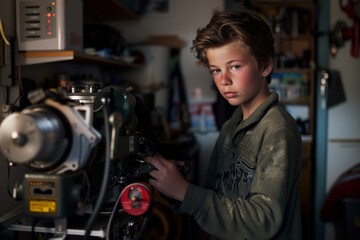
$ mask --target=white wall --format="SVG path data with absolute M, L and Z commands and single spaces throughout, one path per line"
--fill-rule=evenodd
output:
M 345 43 L 344 48 L 340 48 L 336 56 L 334 57 L 330 57 L 329 62 L 330 69 L 339 70 L 343 81 L 347 100 L 344 104 L 330 108 L 329 113 L 330 115 L 329 120 L 331 125 L 334 122 L 344 122 L 341 125 L 329 130 L 329 138 L 360 138 L 360 126 L 359 122 L 360 114 L 360 109 L 359 105 L 360 101 L 360 96 L 359 92 L 360 88 L 360 58 L 355 58 L 350 55 L 351 47 L 351 42 L 350 40 Z M 341 11 L 338 1 L 331 1 L 330 14 L 330 26 L 333 27 L 338 20 L 346 21 L 348 27 L 353 27 L 353 21 L 349 19 L 345 12 Z
M 215 94 L 212 88 L 212 79 L 207 70 L 207 69 L 197 65 L 195 57 L 191 54 L 189 49 L 191 46 L 192 41 L 195 37 L 197 29 L 206 25 L 209 21 L 212 15 L 215 10 L 223 10 L 224 4 L 222 0 L 172 0 L 171 3 L 172 4 L 170 13 L 163 16 L 143 16 L 140 20 L 115 23 L 114 24 L 122 33 L 128 43 L 135 43 L 144 41 L 151 35 L 176 35 L 181 39 L 185 41 L 185 45 L 181 52 L 181 66 L 187 89 L 188 96 L 191 97 L 193 89 L 198 88 L 202 89 L 205 97 L 208 98 L 214 99 Z
M 339 176 L 345 171 L 360 161 L 360 126 L 359 122 L 360 116 L 360 96 L 359 92 L 360 88 L 360 79 L 359 75 L 360 63 L 360 58 L 355 58 L 350 56 L 351 42 L 347 41 L 344 48 L 340 48 L 336 56 L 329 59 L 329 68 L 340 71 L 344 86 L 346 97 L 346 102 L 329 109 L 328 114 L 328 132 L 327 165 L 326 190 L 329 191 L 331 187 Z M 339 1 L 331 1 L 330 10 L 330 28 L 332 29 L 337 20 L 344 20 L 348 26 L 353 26 L 353 22 L 347 17 L 346 13 L 342 12 L 339 6 Z M 326 224 L 325 233 L 325 240 L 336 240 L 334 229 L 332 224 Z M 338 141 L 341 139 L 351 140 L 347 142 Z

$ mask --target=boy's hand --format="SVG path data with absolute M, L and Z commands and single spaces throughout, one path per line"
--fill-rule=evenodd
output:
M 177 200 L 182 201 L 185 195 L 188 186 L 188 182 L 184 178 L 178 169 L 179 166 L 168 160 L 159 155 L 150 156 L 145 158 L 145 162 L 146 161 L 155 167 L 155 169 L 149 173 L 152 178 L 148 182 L 162 193 L 167 196 L 173 198 Z

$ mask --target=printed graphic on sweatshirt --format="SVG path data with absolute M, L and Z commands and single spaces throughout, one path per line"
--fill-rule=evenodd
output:
M 229 168 L 222 172 L 217 174 L 216 184 L 216 188 L 219 193 L 225 195 L 239 197 L 243 199 L 249 199 L 250 195 L 250 188 L 254 178 L 255 168 L 246 164 L 240 157 L 236 161 L 230 164 Z

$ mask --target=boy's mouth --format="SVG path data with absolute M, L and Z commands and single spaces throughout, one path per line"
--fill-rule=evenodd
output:
M 231 92 L 227 91 L 229 92 L 224 92 L 223 95 L 227 98 L 231 98 L 236 96 L 236 93 L 235 92 Z

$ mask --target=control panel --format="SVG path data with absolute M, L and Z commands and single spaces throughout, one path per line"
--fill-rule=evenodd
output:
M 82 0 L 16 0 L 17 22 L 17 34 L 19 50 L 22 51 L 47 50 L 75 50 L 82 51 L 83 45 L 83 21 Z

